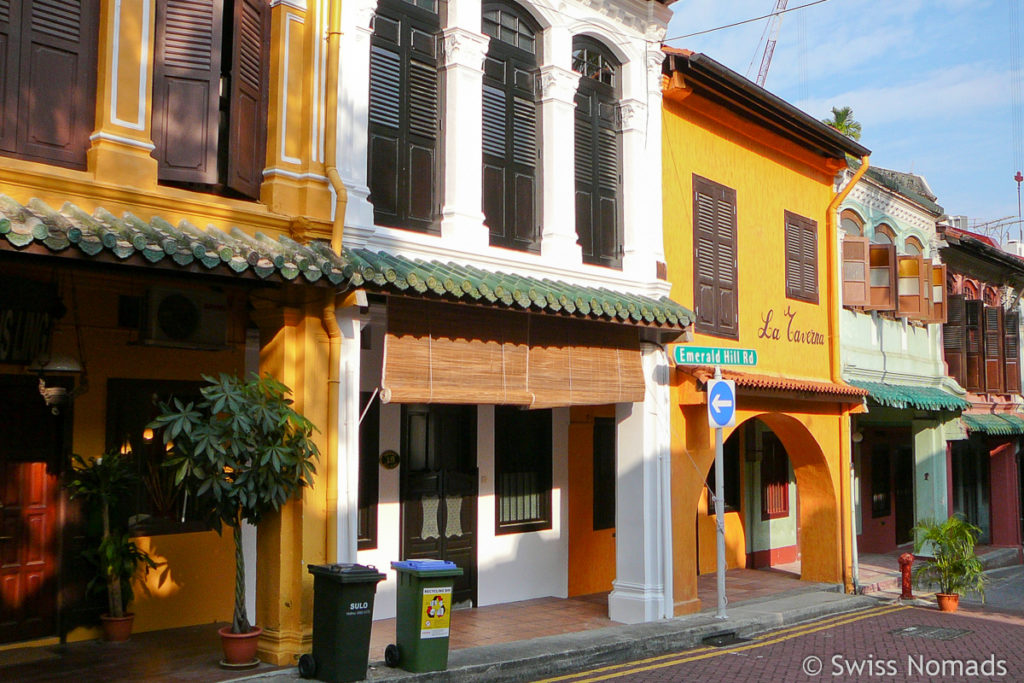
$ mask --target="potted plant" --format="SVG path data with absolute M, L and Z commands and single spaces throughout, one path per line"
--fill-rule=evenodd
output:
M 71 492 L 71 499 L 81 499 L 101 516 L 102 534 L 96 547 L 87 549 L 84 554 L 98 569 L 97 575 L 87 586 L 93 591 L 102 580 L 106 590 L 108 612 L 101 616 L 105 639 L 114 642 L 124 641 L 130 637 L 134 615 L 125 609 L 135 596 L 130 583 L 141 565 L 146 573 L 157 566 L 152 558 L 136 544 L 124 529 L 116 528 L 112 521 L 112 512 L 123 497 L 131 493 L 137 480 L 130 457 L 111 451 L 103 456 L 87 460 L 76 454 L 72 455 L 73 475 L 66 485 Z
M 969 523 L 957 514 L 940 523 L 930 520 L 924 520 L 914 527 L 915 539 L 915 553 L 920 552 L 925 545 L 930 543 L 933 557 L 921 565 L 915 572 L 915 579 L 919 581 L 937 582 L 940 588 L 937 598 L 940 610 L 947 612 L 957 612 L 959 598 L 962 593 L 973 591 L 979 593 L 983 599 L 986 580 L 983 566 L 975 553 L 975 545 L 981 531 L 978 527 Z
M 222 374 L 215 378 L 203 374 L 206 385 L 201 388 L 202 401 L 182 402 L 179 398 L 160 406 L 160 413 L 149 426 L 161 430 L 164 443 L 172 446 L 167 466 L 174 468 L 176 484 L 184 485 L 200 504 L 211 526 L 220 534 L 223 524 L 232 527 L 236 559 L 234 612 L 231 626 L 220 629 L 225 652 L 225 664 L 241 666 L 255 664 L 258 638 L 263 629 L 250 625 L 245 604 L 245 565 L 241 539 L 241 521 L 257 525 L 265 514 L 276 511 L 305 486 L 311 486 L 315 468 L 312 460 L 320 453 L 312 438 L 315 428 L 310 421 L 293 409 L 289 388 L 268 375 L 261 377 L 253 374 L 248 379 Z

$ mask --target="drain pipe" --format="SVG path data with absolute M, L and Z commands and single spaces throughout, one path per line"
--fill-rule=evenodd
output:
M 339 454 L 340 368 L 342 333 L 336 318 L 336 291 L 329 291 L 325 294 L 322 312 L 322 324 L 329 340 L 328 363 L 328 404 L 326 476 L 327 482 L 327 523 L 326 556 L 328 562 L 354 561 L 349 549 L 340 547 L 339 538 L 343 536 L 338 511 L 338 504 L 342 488 L 349 488 Z M 325 123 L 325 173 L 336 196 L 331 237 L 331 250 L 340 254 L 342 246 L 343 224 L 342 206 L 347 194 L 337 168 L 337 125 L 340 24 L 340 0 L 329 0 L 329 22 L 327 40 Z
M 830 351 L 830 375 L 833 383 L 841 382 L 839 323 L 839 312 L 840 308 L 839 293 L 840 288 L 837 220 L 838 208 L 869 167 L 869 155 L 860 158 L 861 165 L 844 188 L 837 192 L 828 206 L 826 214 L 826 227 L 828 290 Z M 856 541 L 853 524 L 854 520 L 852 508 L 855 502 L 852 496 L 853 464 L 850 423 L 850 409 L 842 409 L 844 419 L 840 421 L 839 454 L 849 453 L 849 462 L 840 465 L 840 526 L 843 572 L 845 576 L 847 559 L 851 559 L 851 574 L 853 573 L 852 558 Z M 844 576 L 844 587 L 848 593 L 856 589 L 851 575 L 849 584 Z M 850 497 L 849 504 L 841 504 L 844 496 Z M 850 546 L 845 542 L 849 535 Z

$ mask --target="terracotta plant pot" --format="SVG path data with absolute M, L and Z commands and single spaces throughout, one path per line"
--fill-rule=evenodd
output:
M 259 637 L 262 633 L 262 627 L 254 627 L 248 633 L 236 634 L 231 632 L 231 625 L 219 629 L 224 656 L 221 665 L 227 668 L 242 668 L 253 667 L 259 664 L 259 660 L 256 656 Z
M 102 615 L 100 616 L 105 641 L 112 642 L 122 642 L 126 641 L 130 638 L 133 626 L 134 613 L 128 613 L 121 617 L 112 617 L 108 615 Z
M 936 595 L 940 612 L 955 612 L 958 610 L 959 594 L 953 594 L 937 593 Z

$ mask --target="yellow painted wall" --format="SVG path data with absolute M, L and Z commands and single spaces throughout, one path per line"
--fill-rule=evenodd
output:
M 758 366 L 749 372 L 820 381 L 831 380 L 833 346 L 829 337 L 828 287 L 826 215 L 836 163 L 814 155 L 693 94 L 666 90 L 663 111 L 664 245 L 673 300 L 694 304 L 693 174 L 737 190 L 738 340 L 696 333 L 692 345 L 751 348 L 758 351 Z M 802 401 L 768 397 L 738 397 L 736 425 L 757 417 L 774 431 L 788 451 L 797 481 L 803 580 L 839 582 L 843 579 L 841 468 L 845 417 L 842 404 L 819 401 Z M 706 395 L 690 375 L 677 371 L 672 376 L 673 413 L 672 424 L 675 585 L 676 614 L 701 609 L 696 590 L 696 572 L 715 569 L 714 517 L 708 516 L 704 477 L 714 463 L 714 440 L 707 421 Z M 786 298 L 784 214 L 787 210 L 818 222 L 818 305 Z M 726 518 L 728 567 L 745 564 L 745 540 L 740 517 L 733 513 Z M 809 343 L 800 332 L 820 336 L 821 344 Z

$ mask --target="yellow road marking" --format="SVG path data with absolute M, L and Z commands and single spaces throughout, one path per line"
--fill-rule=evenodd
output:
M 786 628 L 756 637 L 750 644 L 727 648 L 704 647 L 687 650 L 685 657 L 679 657 L 679 653 L 668 654 L 616 665 L 612 665 L 578 673 L 540 680 L 534 683 L 553 683 L 575 678 L 575 683 L 590 683 L 694 661 L 762 647 L 805 635 L 866 619 L 906 609 L 905 605 L 895 606 L 882 606 L 859 612 L 854 616 L 846 615 L 825 618 L 809 623 Z M 592 675 L 613 670 L 622 669 L 613 673 L 597 676 Z M 674 658 L 671 662 L 663 660 Z

